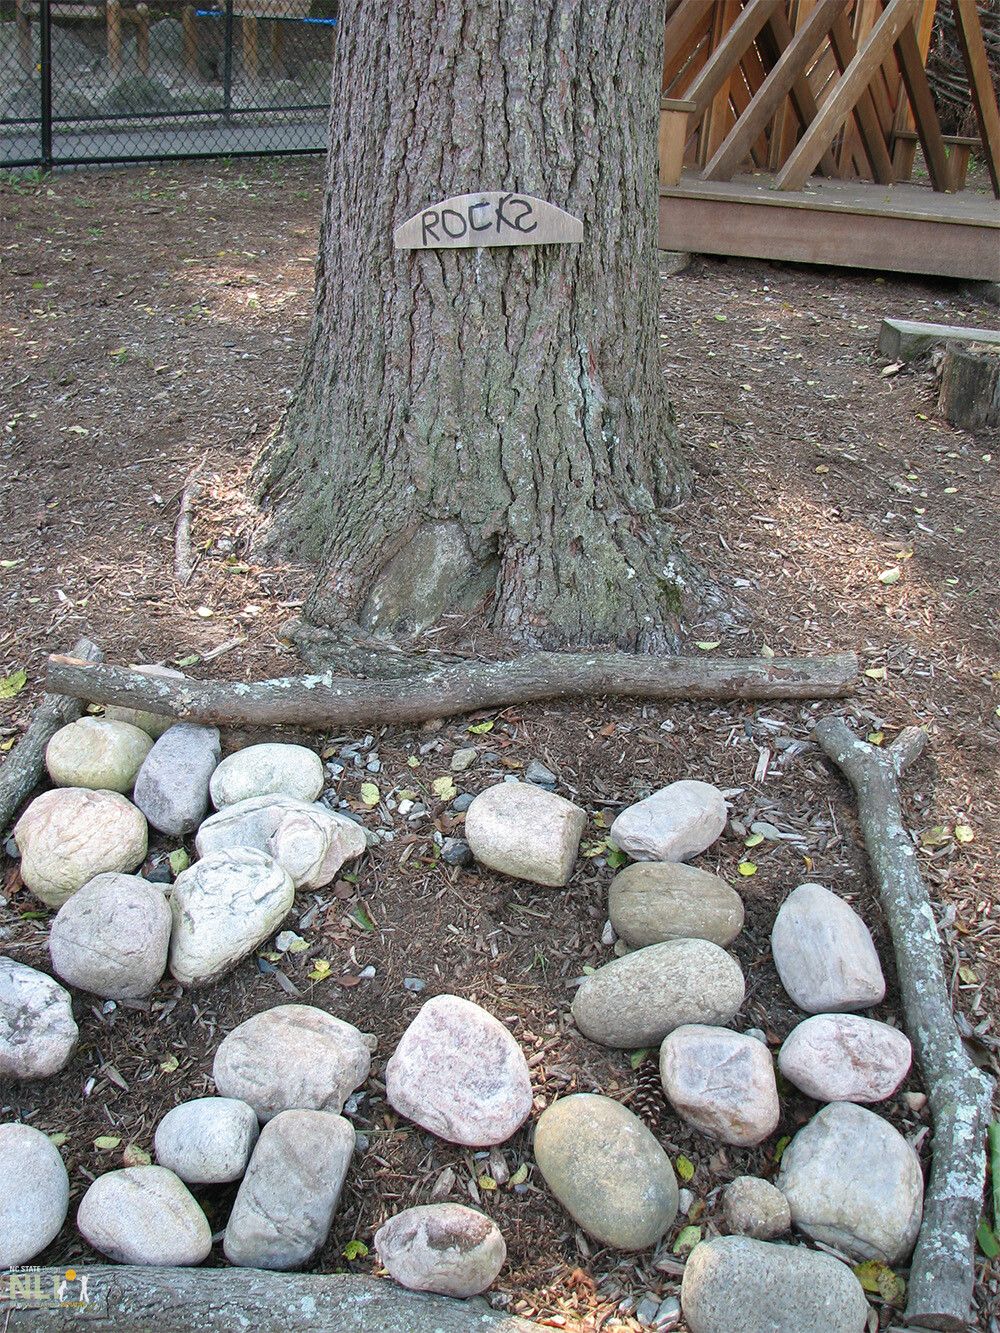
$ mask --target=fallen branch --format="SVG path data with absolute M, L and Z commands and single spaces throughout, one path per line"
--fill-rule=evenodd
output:
M 95 702 L 140 708 L 190 721 L 220 725 L 297 725 L 318 730 L 376 724 L 406 724 L 488 708 L 551 698 L 574 698 L 605 695 L 660 700 L 705 700 L 839 697 L 851 693 L 858 672 L 855 654 L 816 658 L 729 659 L 653 658 L 617 653 L 541 653 L 506 662 L 476 662 L 438 667 L 416 680 L 362 680 L 325 674 L 248 683 L 175 680 L 146 676 L 120 668 L 95 665 L 65 656 L 49 657 L 47 681 L 50 690 Z
M 8 828 L 18 808 L 42 778 L 46 747 L 53 734 L 63 726 L 78 719 L 82 712 L 82 704 L 60 692 L 46 694 L 36 709 L 26 732 L 8 755 L 0 771 L 0 832 Z M 100 662 L 103 655 L 100 649 L 88 639 L 82 637 L 75 645 L 72 651 L 75 658 L 92 663 Z
M 187 477 L 181 495 L 178 517 L 175 533 L 175 546 L 174 569 L 176 582 L 185 587 L 193 576 L 195 564 L 192 548 L 191 528 L 194 502 L 202 490 L 197 478 L 206 460 L 203 458 Z
M 467 1333 L 474 1328 L 485 1333 L 537 1333 L 537 1325 L 491 1309 L 483 1299 L 461 1300 L 412 1292 L 385 1281 L 365 1276 L 344 1274 L 314 1275 L 235 1268 L 157 1268 L 90 1264 L 76 1267 L 76 1280 L 66 1283 L 66 1268 L 31 1269 L 0 1275 L 0 1326 L 5 1330 L 156 1329 L 158 1333 L 185 1333 L 206 1329 L 252 1329 L 257 1333 L 312 1333 L 321 1328 L 347 1333 Z M 82 1299 L 82 1279 L 86 1279 L 86 1303 Z
M 911 1266 L 906 1317 L 909 1323 L 933 1329 L 960 1330 L 969 1327 L 974 1278 L 975 1235 L 981 1214 L 985 1169 L 984 1139 L 990 1118 L 993 1083 L 970 1060 L 956 1027 L 941 957 L 941 947 L 927 889 L 917 866 L 914 846 L 903 824 L 898 779 L 923 751 L 927 734 L 918 728 L 906 728 L 892 745 L 882 750 L 858 740 L 840 718 L 825 718 L 815 727 L 815 737 L 827 755 L 846 775 L 857 796 L 861 829 L 891 933 L 906 1025 L 928 1094 L 934 1127 L 931 1170 L 926 1192 L 923 1219 Z

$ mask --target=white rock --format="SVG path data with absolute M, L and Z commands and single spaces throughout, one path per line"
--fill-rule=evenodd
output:
M 276 743 L 266 743 L 246 747 L 225 758 L 217 767 L 212 777 L 210 787 L 212 803 L 219 809 L 258 796 L 281 794 L 312 802 L 320 795 L 324 781 L 323 764 L 318 754 L 304 746 Z
M 21 1123 L 0 1124 L 0 1270 L 30 1263 L 58 1234 L 66 1218 L 69 1201 L 69 1179 L 62 1158 L 48 1136 L 35 1128 Z
M 506 1258 L 506 1246 L 501 1232 L 488 1217 L 468 1207 L 452 1203 L 439 1203 L 409 1208 L 388 1219 L 375 1233 L 374 1244 L 380 1261 L 395 1281 L 411 1290 L 428 1291 L 459 1298 L 467 1298 L 485 1291 L 496 1278 Z
M 170 909 L 161 888 L 138 876 L 108 873 L 96 876 L 64 903 L 51 924 L 48 945 L 54 971 L 65 983 L 104 998 L 120 999 L 146 996 L 156 987 L 166 970 L 172 918 Z
M 687 1023 L 724 1024 L 731 1020 L 744 1000 L 745 986 L 742 972 L 736 960 L 715 944 L 701 939 L 681 939 L 648 946 L 601 966 L 580 985 L 572 1005 L 572 1014 L 582 1034 L 612 1048 L 633 1049 L 658 1045 L 669 1032 Z
M 664 1039 L 660 1053 L 661 1080 L 668 1099 L 682 1119 L 709 1136 L 737 1146 L 754 1146 L 769 1136 L 778 1124 L 780 1110 L 772 1060 L 768 1049 L 755 1039 L 722 1027 L 692 1024 L 677 1027 Z
M 14 828 L 14 837 L 21 854 L 21 875 L 26 886 L 46 904 L 56 908 L 98 873 L 133 870 L 143 862 L 147 849 L 147 823 L 140 811 L 120 794 L 109 791 L 96 791 L 80 788 L 63 788 L 43 793 L 29 805 Z
M 718 876 L 682 863 L 662 862 L 635 862 L 616 875 L 609 890 L 608 911 L 614 931 L 632 947 L 641 947 L 677 938 L 703 938 L 724 948 L 734 940 L 744 924 L 744 907 L 739 895 Z
M 348 1096 L 367 1079 L 371 1062 L 370 1048 L 357 1028 L 317 1008 L 300 1003 L 275 1007 L 248 1018 L 225 1037 L 215 1055 L 213 1075 L 219 1094 L 249 1102 L 260 1120 L 268 1120 L 285 1109 L 314 1109 L 340 1113 Z
M 397 1112 L 445 1140 L 469 1146 L 492 1146 L 510 1138 L 527 1118 L 533 1105 L 530 1078 L 525 1056 L 507 1027 L 479 1006 L 461 997 L 445 994 L 426 1001 L 401 1038 L 385 1069 L 386 1099 Z
M 610 841 L 633 859 L 643 861 L 684 861 L 707 849 L 723 833 L 728 817 L 726 803 L 720 791 L 710 784 L 692 780 L 683 780 L 671 784 L 621 812 L 613 822 L 610 832 Z
M 73 1018 L 70 994 L 49 976 L 6 957 L 0 956 L 0 1078 L 32 1079 L 49 1077 L 63 1068 L 71 1058 L 78 1041 L 78 1028 Z
M 246 849 L 210 854 L 180 874 L 175 882 L 171 896 L 173 923 L 169 958 L 170 972 L 184 985 L 203 985 L 222 975 L 271 935 L 288 913 L 294 901 L 294 887 L 288 874 L 266 854 Z
M 238 1192 L 225 1233 L 224 1248 L 227 1259 L 234 1265 L 273 1270 L 287 1270 L 302 1267 L 321 1249 L 328 1236 L 355 1145 L 355 1129 L 341 1116 L 318 1110 L 287 1110 L 276 1115 L 263 1129 Z
M 218 728 L 178 722 L 154 744 L 136 778 L 133 800 L 153 827 L 172 836 L 180 837 L 197 828 L 208 807 L 210 780 L 222 754 Z
M 758 1177 L 744 1176 L 735 1178 L 725 1189 L 723 1195 L 723 1210 L 726 1224 L 730 1232 L 763 1240 L 773 1239 L 788 1232 L 791 1225 L 790 1209 L 787 1199 L 774 1185 Z
M 201 858 L 216 852 L 239 848 L 248 848 L 269 854 L 269 841 L 284 817 L 291 812 L 304 812 L 314 809 L 313 803 L 293 797 L 276 794 L 247 799 L 228 806 L 207 818 L 199 827 L 195 840 L 196 853 Z
M 587 817 L 582 809 L 562 797 L 530 784 L 517 782 L 495 785 L 476 796 L 467 810 L 464 831 L 474 857 L 480 864 L 507 875 L 545 886 L 558 887 L 566 884 L 572 872 Z
M 137 710 L 123 706 L 106 706 L 104 715 L 107 719 L 127 722 L 143 730 L 154 740 L 164 734 L 177 720 L 173 717 L 143 710 Z M 185 678 L 182 672 L 163 666 L 150 664 L 146 665 L 132 666 L 130 670 L 155 678 L 182 680 Z
M 723 1236 L 698 1244 L 687 1259 L 681 1289 L 681 1302 L 689 1333 L 802 1333 L 865 1333 L 869 1308 L 859 1280 L 847 1266 L 831 1256 L 800 1247 L 773 1244 L 743 1236 Z
M 793 1225 L 808 1236 L 859 1260 L 875 1258 L 891 1265 L 906 1260 L 915 1242 L 922 1215 L 923 1181 L 918 1155 L 892 1125 L 871 1111 L 852 1103 L 840 1102 L 828 1104 L 794 1136 L 783 1153 L 777 1185 L 789 1201 Z
M 242 1177 L 258 1138 L 259 1130 L 256 1112 L 245 1102 L 227 1097 L 204 1097 L 182 1103 L 166 1113 L 157 1128 L 154 1143 L 158 1163 L 171 1170 L 186 1184 L 214 1184 L 231 1182 Z
M 879 1003 L 884 998 L 885 984 L 878 956 L 867 928 L 856 912 L 842 899 L 819 884 L 802 884 L 791 893 L 779 909 L 772 931 L 771 943 L 774 960 L 781 982 L 796 1005 L 811 1014 L 862 1009 Z
M 57 786 L 83 788 L 128 793 L 132 789 L 137 775 L 152 746 L 152 741 L 146 732 L 125 722 L 110 721 L 103 718 L 85 716 L 55 731 L 46 748 L 45 761 L 51 779 Z
M 77 1226 L 84 1239 L 94 1248 L 116 1262 L 136 1265 L 183 1266 L 201 1264 L 211 1251 L 211 1231 L 204 1213 L 183 1182 L 172 1172 L 160 1166 L 140 1166 L 111 1171 L 95 1179 L 81 1201 L 77 1215 Z
M 782 1045 L 778 1058 L 779 1069 L 786 1079 L 808 1095 L 820 1101 L 878 1102 L 888 1098 L 896 1091 L 909 1071 L 912 1057 L 911 1043 L 904 1033 L 886 1024 L 853 1014 L 820 1014 L 805 1020 L 794 1029 Z
M 313 803 L 304 810 L 286 812 L 268 841 L 268 851 L 290 875 L 296 888 L 319 889 L 330 883 L 344 864 L 361 856 L 368 847 L 364 829 L 350 818 Z

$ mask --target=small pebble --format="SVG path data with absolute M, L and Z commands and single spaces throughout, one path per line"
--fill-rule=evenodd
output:
M 920 1092 L 907 1092 L 903 1094 L 903 1101 L 909 1111 L 913 1113 L 918 1113 L 923 1110 L 927 1103 L 927 1099 L 926 1095 Z
M 660 1305 L 653 1326 L 664 1333 L 676 1327 L 680 1320 L 681 1314 L 681 1306 L 678 1298 L 672 1296 L 666 1298 Z
M 5 854 L 13 860 L 20 860 L 20 851 L 14 838 L 10 836 L 5 841 L 3 845 Z
M 173 876 L 168 862 L 164 861 L 159 864 L 151 867 L 143 876 L 148 882 L 156 884 L 165 884 L 170 885 L 173 881 Z
M 451 810 L 457 813 L 461 813 L 466 811 L 472 803 L 475 797 L 474 793 L 461 793 L 452 803 Z
M 468 842 L 463 839 L 447 837 L 442 844 L 440 854 L 440 859 L 451 865 L 462 866 L 470 864 L 472 860 L 472 854 Z
M 406 990 L 413 993 L 418 993 L 422 991 L 426 988 L 426 982 L 417 978 L 410 977 L 404 979 L 403 985 Z
M 694 1202 L 694 1195 L 692 1191 L 685 1188 L 681 1188 L 678 1193 L 678 1211 L 686 1215 L 688 1214 Z
M 374 966 L 368 964 L 358 975 L 361 980 L 366 980 L 373 979 L 376 974 L 376 970 Z
M 746 1030 L 745 1035 L 754 1039 L 760 1042 L 766 1046 L 768 1044 L 766 1033 L 760 1028 L 755 1027 Z
M 660 1302 L 656 1296 L 650 1293 L 645 1293 L 636 1306 L 634 1314 L 637 1321 L 645 1327 L 652 1326 L 658 1314 Z
M 450 765 L 451 771 L 460 773 L 466 771 L 475 761 L 477 757 L 477 750 L 473 747 L 464 747 L 455 751 L 451 758 Z
M 536 760 L 531 760 L 527 765 L 524 776 L 526 781 L 535 785 L 550 788 L 554 787 L 558 781 L 557 776 L 543 764 Z

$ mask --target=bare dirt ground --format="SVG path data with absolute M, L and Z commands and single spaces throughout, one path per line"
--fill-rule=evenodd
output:
M 379 1035 L 378 1058 L 354 1121 L 365 1140 L 319 1268 L 371 1270 L 374 1256 L 347 1261 L 343 1250 L 399 1207 L 441 1196 L 475 1202 L 499 1221 L 510 1255 L 492 1299 L 547 1326 L 587 1330 L 638 1327 L 630 1313 L 642 1293 L 675 1294 L 682 1265 L 671 1249 L 682 1226 L 717 1227 L 719 1189 L 737 1173 L 775 1174 L 779 1138 L 792 1133 L 817 1107 L 788 1090 L 778 1134 L 753 1152 L 723 1148 L 687 1131 L 664 1107 L 658 1130 L 669 1154 L 690 1159 L 692 1204 L 655 1256 L 603 1252 L 576 1231 L 531 1170 L 530 1127 L 488 1157 L 447 1146 L 395 1117 L 384 1103 L 379 1071 L 422 1000 L 403 980 L 476 998 L 511 1026 L 530 1058 L 538 1109 L 568 1091 L 601 1090 L 628 1102 L 638 1081 L 628 1054 L 600 1050 L 575 1034 L 567 1009 L 582 968 L 605 962 L 606 826 L 620 805 L 682 776 L 711 780 L 730 792 L 734 825 L 700 862 L 740 887 L 749 920 L 734 949 L 749 979 L 740 1025 L 763 1027 L 774 1050 L 797 1020 L 771 966 L 767 939 L 779 902 L 801 880 L 819 880 L 853 900 L 874 929 L 891 987 L 875 1017 L 900 1022 L 886 930 L 866 873 L 849 792 L 809 740 L 811 724 L 837 704 L 656 708 L 598 701 L 507 709 L 477 734 L 463 718 L 418 731 L 321 740 L 332 756 L 357 741 L 362 765 L 348 758 L 339 789 L 370 826 L 391 833 L 361 864 L 357 879 L 300 899 L 294 922 L 311 946 L 302 954 L 249 960 L 214 988 L 187 993 L 165 982 L 149 1001 L 107 1006 L 78 999 L 81 1048 L 63 1075 L 38 1085 L 0 1088 L 0 1113 L 62 1135 L 76 1203 L 90 1180 L 134 1147 L 150 1152 L 157 1119 L 177 1101 L 210 1091 L 211 1058 L 221 1036 L 249 1014 L 299 996 Z M 242 680 L 299 669 L 279 630 L 305 591 L 303 571 L 257 565 L 251 545 L 260 520 L 244 491 L 249 466 L 293 388 L 308 321 L 321 191 L 320 163 L 270 161 L 60 174 L 41 184 L 1 184 L 4 359 L 0 443 L 0 681 L 23 668 L 28 684 L 0 707 L 0 752 L 16 743 L 41 692 L 45 657 L 88 632 L 111 660 L 183 662 L 192 674 Z M 689 639 L 718 654 L 858 652 L 868 673 L 844 712 L 860 732 L 892 736 L 914 721 L 930 729 L 929 755 L 907 782 L 907 817 L 921 840 L 920 861 L 936 893 L 955 1006 L 981 1060 L 996 1069 L 1000 1037 L 1000 801 L 1000 646 L 996 620 L 1000 440 L 958 432 L 936 416 L 933 379 L 926 367 L 888 373 L 874 346 L 883 315 L 992 326 L 998 315 L 955 283 L 698 258 L 662 287 L 663 358 L 698 490 L 675 518 L 686 551 L 722 589 L 730 608 L 689 626 Z M 480 755 L 456 787 L 473 793 L 538 758 L 592 815 L 580 868 L 565 891 L 545 890 L 439 862 L 433 833 L 461 833 L 461 821 L 431 789 L 457 747 L 474 743 Z M 0 945 L 15 958 L 47 968 L 46 923 L 6 857 L 0 900 Z M 173 580 L 173 533 L 185 477 L 203 465 L 194 521 L 195 575 L 186 589 Z M 927 1113 L 899 1094 L 880 1109 L 926 1153 Z M 997 1272 L 980 1258 L 982 1327 L 996 1328 Z M 42 1260 L 93 1260 L 69 1224 Z M 429 813 L 406 820 L 386 802 L 413 790 Z M 232 1190 L 203 1194 L 214 1228 L 222 1229 Z M 756 818 L 783 833 L 747 851 L 743 833 Z M 382 799 L 372 811 L 359 800 L 362 779 L 377 781 Z M 156 843 L 150 865 L 172 848 Z

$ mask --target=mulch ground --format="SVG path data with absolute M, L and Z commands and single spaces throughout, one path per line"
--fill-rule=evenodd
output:
M 389 834 L 349 879 L 300 900 L 292 923 L 310 943 L 306 953 L 248 960 L 217 986 L 188 993 L 166 981 L 148 1002 L 78 1004 L 81 1049 L 60 1077 L 0 1091 L 0 1114 L 63 1136 L 75 1203 L 94 1176 L 151 1144 L 158 1118 L 177 1101 L 211 1091 L 211 1059 L 220 1037 L 253 1012 L 301 997 L 379 1036 L 373 1075 L 354 1120 L 365 1139 L 319 1269 L 371 1270 L 374 1257 L 344 1258 L 392 1210 L 433 1197 L 472 1201 L 498 1220 L 510 1257 L 491 1299 L 549 1326 L 588 1330 L 638 1327 L 629 1315 L 641 1293 L 675 1294 L 682 1266 L 671 1250 L 682 1226 L 717 1227 L 720 1188 L 738 1173 L 775 1174 L 778 1141 L 815 1113 L 815 1104 L 786 1090 L 781 1127 L 759 1150 L 732 1150 L 688 1132 L 665 1108 L 658 1131 L 668 1152 L 693 1163 L 692 1204 L 655 1256 L 603 1252 L 575 1230 L 532 1172 L 529 1128 L 492 1154 L 472 1154 L 428 1137 L 387 1109 L 379 1075 L 400 1033 L 428 994 L 450 990 L 481 1002 L 510 1026 L 529 1056 L 538 1109 L 565 1092 L 596 1090 L 630 1101 L 638 1080 L 629 1055 L 591 1046 L 568 1023 L 568 1006 L 583 969 L 606 961 L 606 827 L 620 806 L 681 776 L 711 780 L 729 793 L 735 825 L 699 862 L 739 886 L 748 924 L 733 948 L 749 980 L 741 1025 L 762 1027 L 775 1049 L 797 1020 L 769 962 L 768 933 L 783 896 L 806 878 L 829 885 L 856 904 L 874 931 L 891 986 L 875 1017 L 900 1023 L 888 938 L 861 851 L 850 793 L 809 739 L 816 717 L 841 710 L 863 735 L 926 725 L 930 753 L 907 781 L 907 813 L 937 905 L 956 1011 L 978 1057 L 996 1071 L 1000 1037 L 1000 801 L 1000 646 L 996 618 L 1000 438 L 965 434 L 939 419 L 931 367 L 889 369 L 874 349 L 883 315 L 994 326 L 999 314 L 958 283 L 701 258 L 662 284 L 663 361 L 698 489 L 675 518 L 683 548 L 724 594 L 726 607 L 687 627 L 690 640 L 719 655 L 858 650 L 867 674 L 851 702 L 754 706 L 535 705 L 487 715 L 491 730 L 469 733 L 470 719 L 320 741 L 332 757 L 356 742 L 362 762 L 347 761 L 339 792 Z M 24 669 L 28 684 L 0 707 L 0 752 L 16 743 L 42 690 L 45 656 L 89 633 L 115 662 L 181 662 L 193 675 L 245 680 L 299 669 L 281 629 L 308 586 L 303 570 L 260 566 L 252 553 L 259 518 L 244 489 L 250 463 L 289 399 L 306 335 L 321 194 L 320 163 L 272 161 L 70 173 L 0 186 L 4 296 L 0 484 L 0 680 Z M 433 834 L 461 834 L 461 820 L 432 789 L 457 747 L 474 743 L 480 755 L 456 787 L 473 793 L 538 758 L 592 815 L 580 868 L 565 891 L 544 890 L 438 860 Z M 0 946 L 15 959 L 47 967 L 45 920 L 5 858 Z M 185 478 L 200 466 L 191 583 L 180 588 L 173 575 L 174 528 Z M 928 1121 L 916 1074 L 880 1108 L 926 1155 Z M 41 1261 L 95 1261 L 69 1225 Z M 997 1273 L 981 1260 L 981 1326 L 996 1328 Z M 429 813 L 409 821 L 385 804 L 403 789 L 417 793 Z M 203 1195 L 214 1228 L 222 1229 L 232 1190 Z M 782 834 L 748 850 L 742 832 L 764 820 Z M 370 811 L 359 798 L 363 779 L 379 784 L 381 803 Z M 157 841 L 150 864 L 173 848 Z M 229 749 L 257 736 L 229 735 Z

